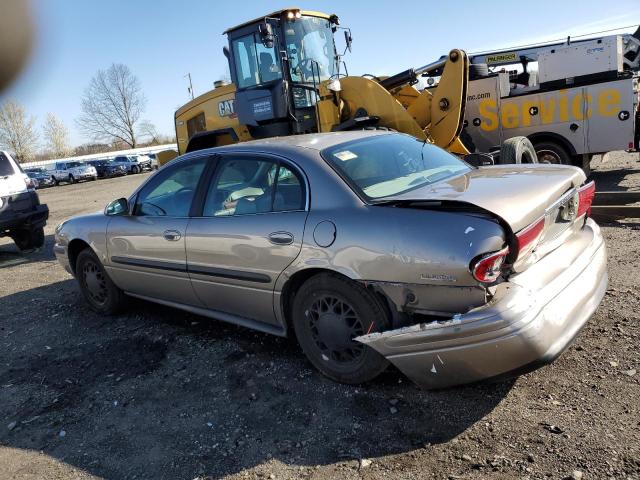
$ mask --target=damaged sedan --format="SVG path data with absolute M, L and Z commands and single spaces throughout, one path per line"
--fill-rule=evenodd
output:
M 262 140 L 192 152 L 178 158 L 146 180 L 130 197 L 114 200 L 101 213 L 69 219 L 56 228 L 54 252 L 63 266 L 74 275 L 89 306 L 101 314 L 112 314 L 124 308 L 128 295 L 277 335 L 295 335 L 308 360 L 323 374 L 342 383 L 362 383 L 377 377 L 391 362 L 421 387 L 440 388 L 528 371 L 553 360 L 568 346 L 600 304 L 607 286 L 606 251 L 599 227 L 589 217 L 595 187 L 578 167 L 531 164 L 474 167 L 433 145 L 400 133 L 363 131 L 305 135 Z

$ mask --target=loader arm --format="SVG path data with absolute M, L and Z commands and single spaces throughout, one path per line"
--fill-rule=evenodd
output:
M 329 93 L 321 88 L 321 100 L 318 104 L 318 112 L 320 131 L 327 131 L 353 119 L 358 112 L 365 112 L 369 116 L 380 117 L 377 125 L 386 127 L 424 139 L 455 153 L 464 154 L 469 153 L 458 138 L 463 127 L 468 79 L 468 58 L 463 50 L 452 50 L 445 59 L 411 72 L 411 74 L 403 73 L 378 81 L 363 77 L 345 77 L 340 79 L 341 89 L 336 95 L 337 99 L 329 100 L 322 92 Z M 418 75 L 442 69 L 441 80 L 434 89 L 418 91 L 410 83 Z

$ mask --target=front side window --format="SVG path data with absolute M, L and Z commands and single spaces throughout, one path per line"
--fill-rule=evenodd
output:
M 137 197 L 134 214 L 140 216 L 161 216 L 184 217 L 188 216 L 192 201 L 201 175 L 206 163 L 206 158 L 200 158 L 189 161 L 181 162 L 168 169 L 164 170 L 156 175 L 142 188 Z
M 205 201 L 203 216 L 233 216 L 251 214 L 300 210 L 304 209 L 304 191 L 300 177 L 291 169 L 285 165 L 272 161 L 243 158 L 239 159 L 228 159 L 222 162 L 212 182 Z
M 369 199 L 378 199 L 403 193 L 469 171 L 470 167 L 453 155 L 440 148 L 408 135 L 391 134 L 365 138 L 337 145 L 324 150 L 320 153 L 326 161 L 337 170 L 360 195 Z
M 275 46 L 270 48 L 263 45 L 257 33 L 232 40 L 232 48 L 235 61 L 235 65 L 238 87 L 243 88 L 252 87 L 261 84 L 267 83 L 282 78 L 282 73 L 276 52 Z

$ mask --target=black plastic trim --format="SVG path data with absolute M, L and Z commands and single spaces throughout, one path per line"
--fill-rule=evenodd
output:
M 142 259 L 137 259 L 128 257 L 112 256 L 111 261 L 118 264 L 163 270 L 186 272 L 187 270 L 186 264 Z
M 243 271 L 220 268 L 215 267 L 199 266 L 188 265 L 187 269 L 189 273 L 225 278 L 261 283 L 270 283 L 271 279 L 268 275 Z

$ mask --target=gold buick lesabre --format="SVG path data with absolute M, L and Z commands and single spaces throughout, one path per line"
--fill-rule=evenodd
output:
M 339 382 L 358 383 L 372 380 L 391 363 L 424 388 L 439 388 L 524 372 L 554 360 L 569 345 L 600 304 L 607 286 L 606 250 L 599 227 L 589 216 L 595 188 L 580 169 L 569 166 L 536 164 L 473 166 L 432 145 L 400 133 L 360 131 L 305 135 L 256 141 L 188 153 L 170 162 L 145 181 L 130 197 L 113 200 L 102 213 L 71 218 L 56 228 L 55 252 L 60 262 L 75 277 L 90 308 L 106 316 L 122 310 L 131 296 L 277 335 L 295 335 L 308 360 L 323 374 Z

